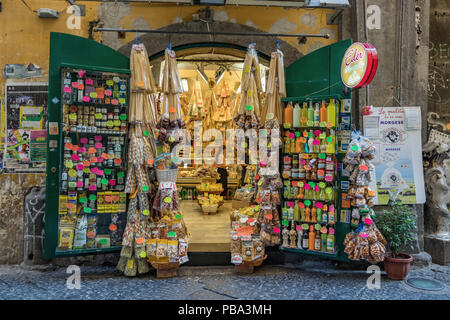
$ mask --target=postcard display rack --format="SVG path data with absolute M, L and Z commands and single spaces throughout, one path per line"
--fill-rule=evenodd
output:
M 343 166 L 342 161 L 345 156 L 351 136 L 352 120 L 351 99 L 346 99 L 342 96 L 313 96 L 302 98 L 284 98 L 285 108 L 289 107 L 293 109 L 293 118 L 287 120 L 285 115 L 282 134 L 283 142 L 280 165 L 283 181 L 281 210 L 282 232 L 282 239 L 281 250 L 296 253 L 319 256 L 335 260 L 349 261 L 344 251 L 344 238 L 351 230 L 350 224 L 351 214 L 349 204 L 346 200 L 346 191 L 349 187 L 348 177 L 343 175 Z M 307 111 L 315 113 L 311 118 Z M 334 116 L 334 121 L 329 119 Z
M 127 197 L 124 191 L 127 166 L 125 152 L 127 148 L 127 126 L 129 83 L 129 74 L 70 68 L 61 68 L 61 122 L 59 174 L 58 240 L 56 252 L 72 252 L 76 253 L 98 251 L 110 251 L 121 246 L 123 233 L 126 222 Z

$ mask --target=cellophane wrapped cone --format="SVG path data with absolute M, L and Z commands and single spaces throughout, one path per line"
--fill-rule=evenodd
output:
M 268 121 L 277 121 L 278 125 L 282 116 L 282 107 L 281 98 L 286 97 L 285 79 L 284 64 L 283 60 L 284 54 L 279 50 L 271 54 L 271 58 L 269 70 L 269 74 L 267 83 L 266 94 L 266 100 L 262 114 L 262 120 L 265 124 Z
M 238 111 L 233 120 L 238 127 L 247 129 L 252 128 L 256 128 L 259 126 L 261 113 L 261 106 L 260 93 L 262 89 L 261 84 L 261 79 L 260 68 L 257 53 L 254 44 L 250 44 L 245 57 L 243 70 L 241 80 L 241 99 Z

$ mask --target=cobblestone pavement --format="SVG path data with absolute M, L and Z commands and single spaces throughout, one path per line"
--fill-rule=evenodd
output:
M 0 266 L 0 299 L 125 299 L 175 299 L 179 300 L 234 299 L 287 299 L 310 300 L 332 299 L 365 300 L 369 299 L 384 300 L 400 299 L 415 300 L 450 300 L 450 267 L 433 265 L 429 268 L 411 270 L 409 277 L 418 276 L 437 280 L 445 286 L 443 290 L 436 292 L 425 291 L 412 288 L 403 281 L 394 281 L 387 279 L 385 273 L 381 272 L 381 288 L 377 290 L 370 290 L 365 286 L 369 275 L 363 270 L 341 270 L 328 263 L 306 262 L 298 266 L 261 266 L 253 275 L 236 275 L 231 267 L 181 267 L 179 277 L 168 279 L 157 279 L 154 272 L 139 277 L 129 278 L 122 275 L 113 267 L 81 266 L 81 289 L 67 289 L 66 281 L 70 274 L 66 274 L 66 268 L 50 266 L 38 267 Z

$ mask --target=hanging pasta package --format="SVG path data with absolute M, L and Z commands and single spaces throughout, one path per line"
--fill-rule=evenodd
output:
M 237 115 L 232 119 L 238 127 L 244 129 L 259 128 L 260 120 L 261 107 L 260 92 L 262 91 L 260 73 L 260 68 L 257 54 L 254 43 L 250 44 L 245 57 L 243 71 L 241 79 L 241 91 L 242 95 Z

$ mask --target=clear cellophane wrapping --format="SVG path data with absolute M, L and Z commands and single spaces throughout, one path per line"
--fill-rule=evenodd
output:
M 256 116 L 256 119 L 259 121 L 261 113 L 261 106 L 260 93 L 262 89 L 259 61 L 254 44 L 250 44 L 245 57 L 243 70 L 241 80 L 241 91 L 242 95 L 237 115 L 235 117 L 236 121 L 241 115 L 250 116 Z M 247 109 L 247 106 L 251 106 L 251 109 Z
M 227 122 L 231 120 L 232 120 L 231 110 L 233 108 L 229 89 L 227 84 L 224 79 L 219 90 L 219 95 L 218 102 L 214 111 L 213 116 L 214 121 L 219 122 Z
M 286 97 L 285 76 L 284 70 L 283 53 L 279 50 L 271 54 L 271 58 L 269 70 L 269 74 L 267 83 L 266 94 L 266 98 L 265 105 L 261 120 L 265 122 L 271 120 L 279 122 L 282 117 L 282 107 L 281 98 Z M 268 117 L 266 116 L 271 115 Z
M 165 51 L 165 61 L 163 73 L 162 90 L 164 94 L 163 103 L 162 114 L 169 114 L 169 121 L 183 120 L 183 113 L 181 108 L 181 104 L 179 94 L 183 93 L 182 85 L 181 80 L 179 76 L 177 65 L 175 52 L 167 48 Z

